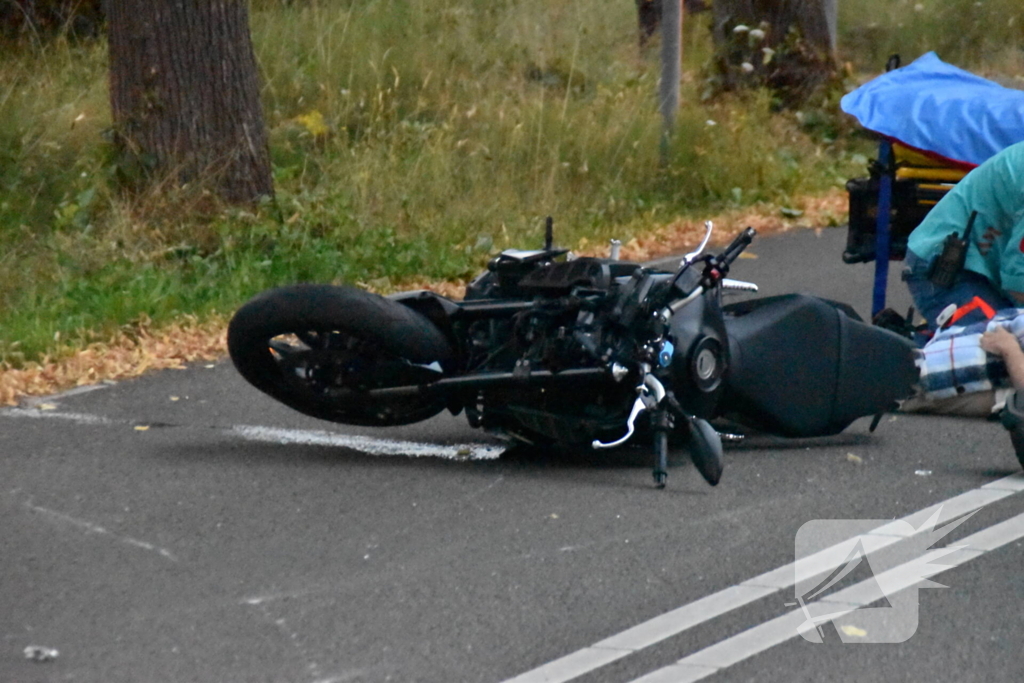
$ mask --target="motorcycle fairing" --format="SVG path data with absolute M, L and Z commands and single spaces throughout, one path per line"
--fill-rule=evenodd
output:
M 727 374 L 731 363 L 727 333 L 721 318 L 722 310 L 720 296 L 716 294 L 709 297 L 702 297 L 672 317 L 670 325 L 670 337 L 675 347 L 671 367 L 672 386 L 675 396 L 694 416 L 711 420 L 718 414 L 725 387 L 719 379 Z M 713 366 L 710 376 L 702 380 L 694 363 L 703 348 L 711 353 L 710 359 Z

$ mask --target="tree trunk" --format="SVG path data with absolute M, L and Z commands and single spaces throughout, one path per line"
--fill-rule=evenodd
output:
M 639 44 L 641 48 L 645 47 L 658 29 L 661 17 L 661 0 L 636 0 L 638 16 L 639 40 Z
M 659 28 L 662 15 L 662 0 L 635 0 L 638 14 L 639 42 L 640 47 L 644 48 Z M 684 14 L 689 15 L 705 11 L 709 8 L 704 0 L 684 0 L 683 5 Z
M 719 75 L 726 90 L 749 85 L 766 85 L 780 95 L 784 104 L 796 105 L 835 75 L 835 26 L 836 0 L 716 0 L 713 4 L 713 33 Z
M 109 0 L 106 4 L 109 37 L 110 93 L 114 123 L 119 144 L 146 169 L 165 176 L 170 174 L 182 183 L 202 184 L 230 202 L 245 203 L 273 193 L 267 138 L 259 95 L 259 79 L 248 27 L 248 4 L 246 0 Z

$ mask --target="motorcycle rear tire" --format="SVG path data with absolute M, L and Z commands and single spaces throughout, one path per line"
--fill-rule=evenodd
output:
M 363 426 L 384 426 L 408 424 L 433 417 L 447 406 L 444 396 L 423 394 L 374 400 L 358 387 L 354 392 L 336 382 L 343 364 L 362 363 L 376 369 L 386 363 L 391 376 L 385 381 L 366 373 L 374 388 L 407 384 L 423 384 L 441 377 L 455 356 L 451 346 L 442 332 L 426 317 L 399 303 L 359 289 L 327 285 L 302 284 L 277 288 L 261 293 L 242 306 L 233 317 L 228 328 L 228 351 L 239 373 L 256 388 L 299 412 L 321 419 Z M 331 381 L 317 383 L 317 371 L 324 365 L 331 371 L 322 373 Z M 299 346 L 276 343 L 275 338 L 300 339 Z M 303 361 L 303 354 L 320 353 L 320 361 Z M 290 367 L 283 359 L 291 356 L 301 360 Z M 334 361 L 335 356 L 344 356 L 347 360 Z

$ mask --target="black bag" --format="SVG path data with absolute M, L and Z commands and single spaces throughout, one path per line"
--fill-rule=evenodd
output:
M 879 190 L 881 182 L 881 173 L 872 173 L 871 177 L 851 179 L 846 184 L 849 197 L 849 226 L 846 249 L 843 254 L 843 261 L 847 263 L 869 262 L 875 260 L 876 234 Z M 905 257 L 908 237 L 945 192 L 929 187 L 915 179 L 894 179 L 892 185 L 890 224 L 890 260 L 901 260 Z

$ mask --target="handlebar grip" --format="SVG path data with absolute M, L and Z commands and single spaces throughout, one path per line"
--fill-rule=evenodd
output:
M 666 311 L 670 314 L 674 314 L 704 292 L 719 284 L 724 276 L 728 273 L 730 265 L 751 242 L 756 234 L 756 229 L 748 227 L 738 235 L 719 256 L 707 258 L 699 284 L 685 296 L 668 304 Z M 683 266 L 676 276 L 676 280 L 689 266 L 689 262 L 684 260 Z
M 754 228 L 748 227 L 737 236 L 728 246 L 719 258 L 721 264 L 727 266 L 733 262 L 746 247 L 750 245 L 757 231 Z

